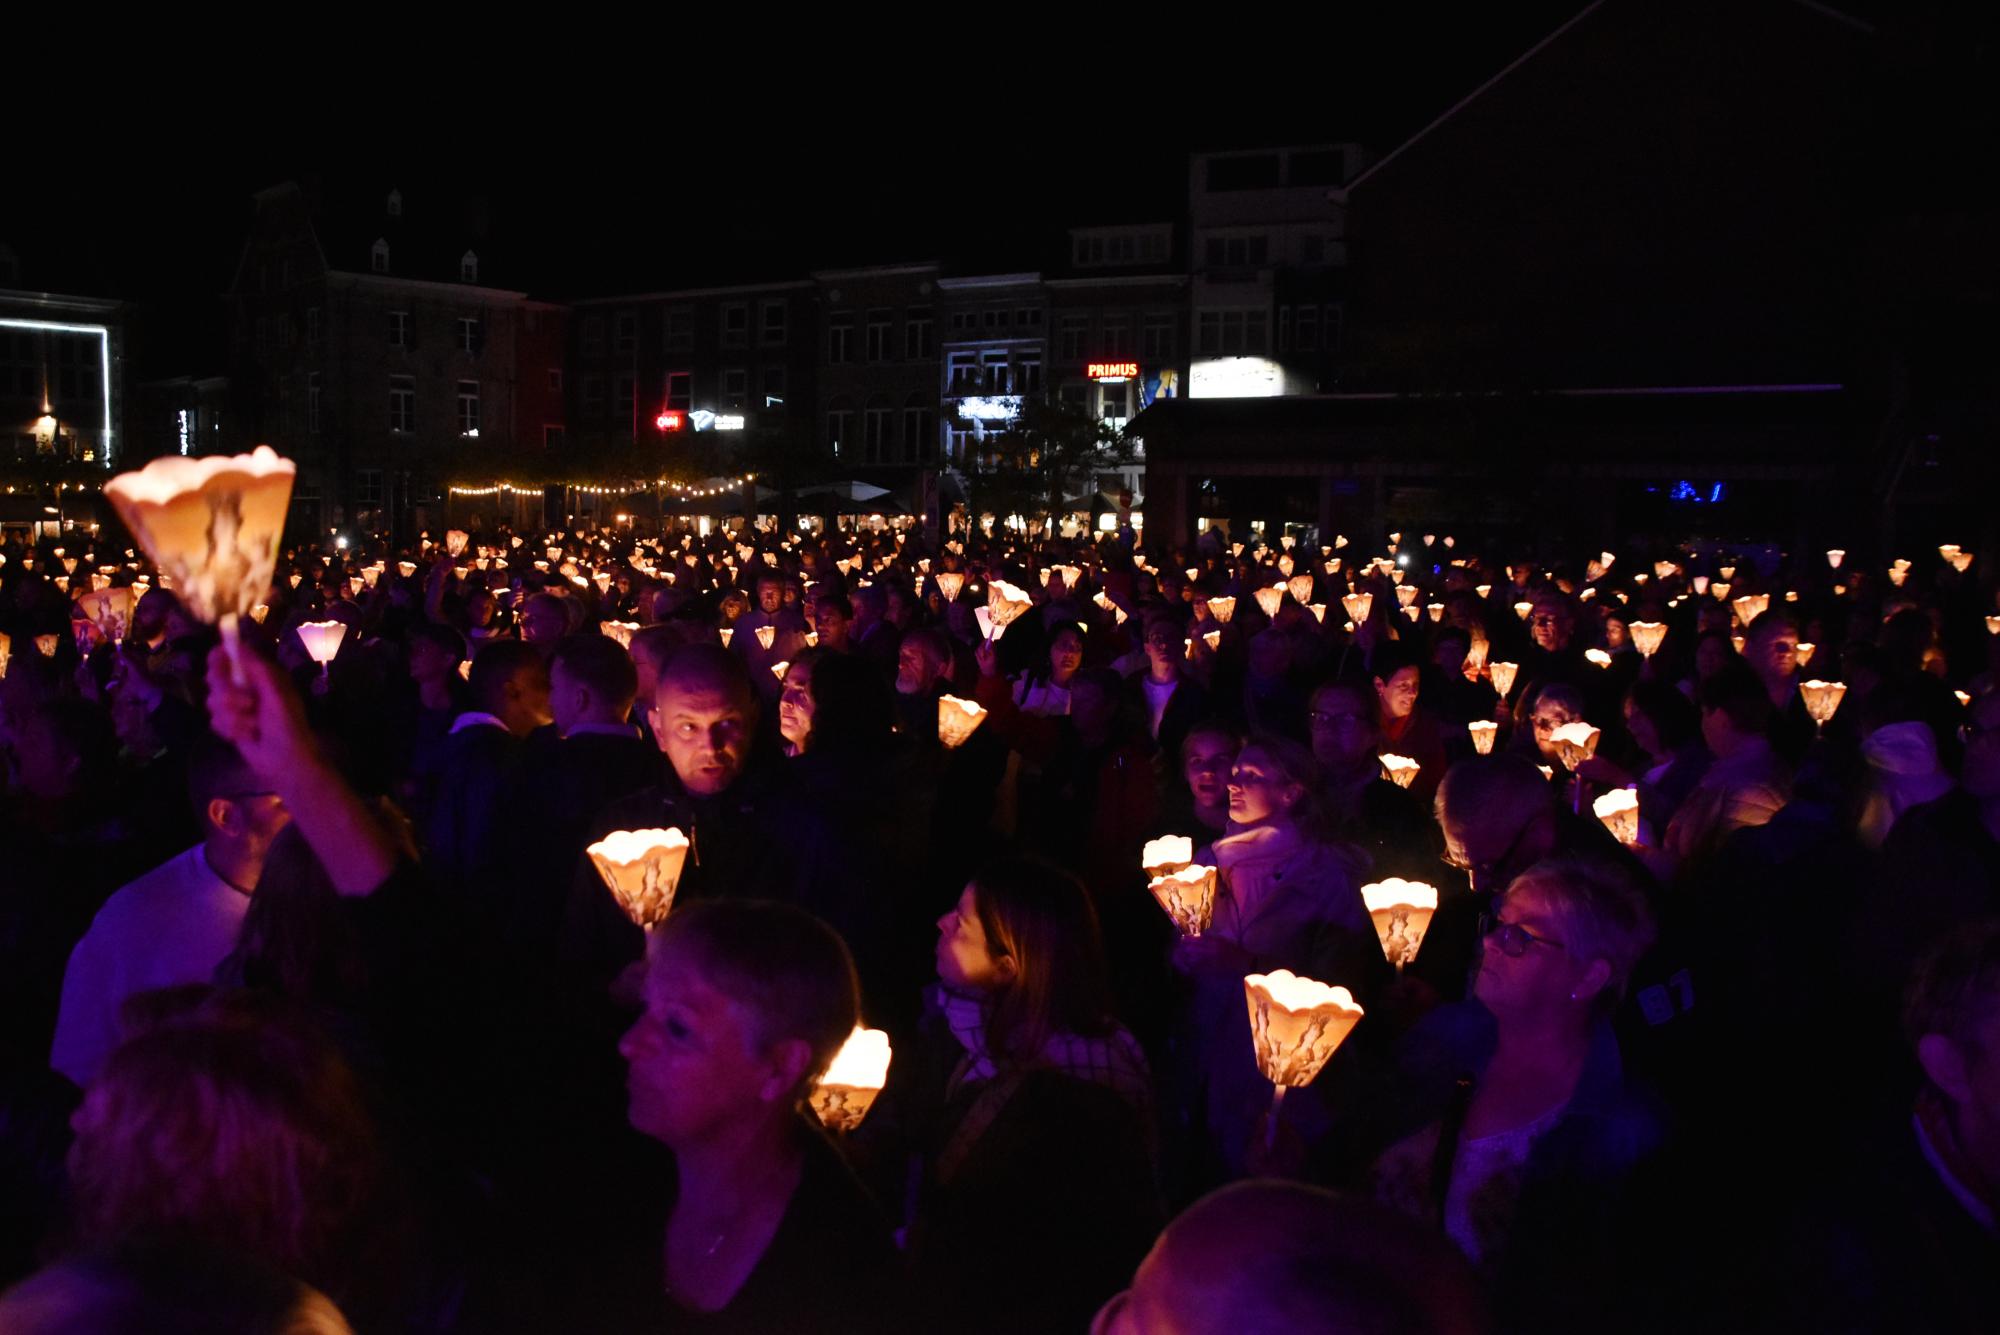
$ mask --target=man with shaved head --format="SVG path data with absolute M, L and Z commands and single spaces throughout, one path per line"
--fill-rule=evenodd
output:
M 1477 1335 L 1489 1329 L 1476 1281 L 1466 1263 L 1441 1237 L 1368 1201 L 1288 1182 L 1264 1180 L 1233 1184 L 1199 1201 L 1167 1227 L 1137 1271 L 1131 1288 L 1108 1302 L 1092 1326 L 1092 1335 Z

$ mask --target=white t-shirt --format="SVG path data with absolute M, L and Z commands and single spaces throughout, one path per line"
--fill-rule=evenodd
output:
M 120 1040 L 119 1011 L 128 996 L 154 988 L 207 982 L 234 946 L 251 898 L 222 879 L 210 867 L 199 844 L 120 889 L 103 906 L 68 960 L 50 1065 L 80 1086 L 88 1086 Z
M 1164 683 L 1156 682 L 1149 673 L 1141 681 L 1148 707 L 1150 732 L 1154 738 L 1158 739 L 1165 712 L 1179 683 L 1177 678 Z

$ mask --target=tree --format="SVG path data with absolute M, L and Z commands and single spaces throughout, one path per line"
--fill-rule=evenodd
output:
M 972 443 L 970 469 L 976 509 L 1002 514 L 1019 513 L 1032 518 L 1061 515 L 1071 511 L 1070 498 L 1095 492 L 1100 474 L 1126 465 L 1135 457 L 1135 445 L 1125 431 L 1091 415 L 1086 409 L 1046 396 L 1024 397 L 1017 415 L 1004 430 Z

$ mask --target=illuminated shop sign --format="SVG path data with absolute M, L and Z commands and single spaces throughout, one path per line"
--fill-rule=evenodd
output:
M 1088 363 L 1086 367 L 1086 378 L 1095 381 L 1120 381 L 1136 378 L 1139 374 L 1139 366 L 1137 362 L 1122 361 L 1120 362 L 1098 362 Z
M 1020 396 L 969 397 L 958 401 L 958 412 L 963 417 L 979 421 L 1008 421 L 1018 416 L 1021 404 Z
M 745 429 L 745 417 L 741 414 L 718 414 L 708 410 L 694 410 L 688 415 L 694 430 L 739 431 Z
M 684 426 L 684 417 L 682 413 L 674 411 L 666 411 L 658 415 L 655 420 L 656 427 L 663 432 L 681 431 Z

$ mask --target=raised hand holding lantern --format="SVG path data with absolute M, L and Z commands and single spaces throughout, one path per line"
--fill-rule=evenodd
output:
M 670 914 L 690 842 L 679 828 L 614 831 L 585 850 L 617 902 L 635 924 L 650 932 Z

